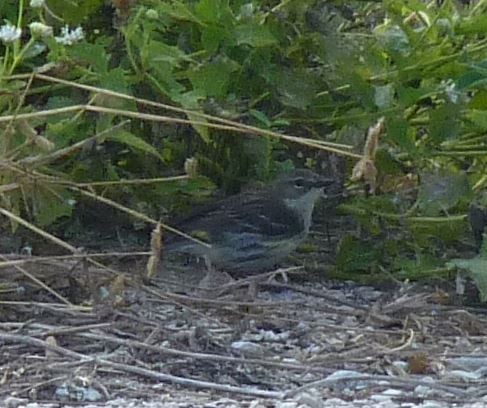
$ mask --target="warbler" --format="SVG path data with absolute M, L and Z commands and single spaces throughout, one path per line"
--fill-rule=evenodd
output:
M 316 201 L 326 193 L 336 196 L 342 188 L 335 179 L 321 176 L 307 169 L 299 169 L 283 175 L 269 185 L 259 189 L 247 190 L 214 203 L 184 220 L 177 227 L 182 231 L 210 244 L 211 249 L 196 242 L 179 237 L 167 242 L 166 251 L 185 253 L 205 258 L 211 265 L 235 277 L 252 275 L 272 268 L 289 255 L 308 235 L 312 219 L 312 214 Z

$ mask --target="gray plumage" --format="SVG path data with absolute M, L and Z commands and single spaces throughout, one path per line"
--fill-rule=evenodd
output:
M 212 204 L 204 210 L 191 216 L 178 225 L 179 229 L 210 244 L 212 248 L 207 248 L 195 242 L 179 237 L 167 243 L 166 250 L 190 254 L 206 258 L 217 268 L 234 275 L 250 275 L 273 267 L 280 261 L 287 257 L 308 235 L 313 211 L 315 204 L 324 191 L 330 189 L 336 194 L 337 184 L 336 179 L 326 178 L 308 170 L 302 169 L 283 175 L 271 184 L 261 189 L 245 191 Z

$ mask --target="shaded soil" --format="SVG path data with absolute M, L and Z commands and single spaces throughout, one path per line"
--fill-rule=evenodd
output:
M 441 406 L 480 402 L 486 393 L 485 368 L 487 361 L 487 322 L 484 311 L 456 305 L 454 285 L 447 281 L 430 284 L 400 284 L 383 289 L 330 281 L 324 273 L 332 267 L 340 230 L 351 227 L 347 220 L 336 217 L 323 229 L 318 222 L 310 242 L 316 251 L 294 254 L 289 264 L 305 264 L 307 269 L 289 269 L 289 283 L 277 276 L 275 281 L 268 281 L 269 274 L 259 276 L 259 293 L 252 299 L 245 281 L 225 282 L 209 290 L 198 285 L 205 273 L 199 265 L 187 265 L 176 270 L 176 265 L 166 264 L 156 279 L 144 279 L 146 256 L 130 254 L 89 259 L 84 255 L 46 259 L 6 254 L 5 258 L 22 260 L 14 265 L 1 265 L 2 311 L 0 322 L 0 399 L 11 406 L 36 401 L 50 406 L 83 405 L 178 407 L 202 406 L 215 407 L 274 407 L 374 406 L 385 401 L 391 406 L 415 406 L 426 401 L 434 401 Z M 113 237 L 109 247 L 100 238 L 89 251 L 125 251 Z M 148 250 L 143 246 L 133 245 L 136 250 Z

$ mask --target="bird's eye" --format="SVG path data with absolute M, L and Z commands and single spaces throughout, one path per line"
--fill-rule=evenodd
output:
M 294 181 L 295 185 L 295 186 L 300 187 L 304 187 L 305 184 L 304 179 L 300 178 L 299 178 Z

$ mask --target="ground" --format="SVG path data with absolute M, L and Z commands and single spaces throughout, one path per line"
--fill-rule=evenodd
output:
M 87 258 L 83 255 L 49 259 L 25 256 L 18 262 L 2 268 L 2 308 L 0 327 L 0 398 L 4 406 L 53 407 L 67 406 L 152 407 L 401 407 L 486 406 L 487 322 L 482 309 L 458 305 L 451 282 L 402 283 L 386 288 L 365 286 L 350 282 L 333 282 L 324 274 L 334 253 L 336 239 L 315 229 L 313 235 L 317 251 L 300 255 L 291 262 L 298 265 L 304 261 L 309 269 L 293 268 L 288 270 L 288 283 L 279 275 L 269 282 L 269 274 L 259 277 L 259 291 L 251 297 L 245 281 L 222 283 L 215 289 L 206 292 L 197 287 L 203 272 L 197 268 L 171 273 L 161 273 L 153 280 L 144 279 L 145 260 L 143 256 Z M 95 260 L 111 262 L 109 271 Z M 7 254 L 3 259 L 20 257 Z

